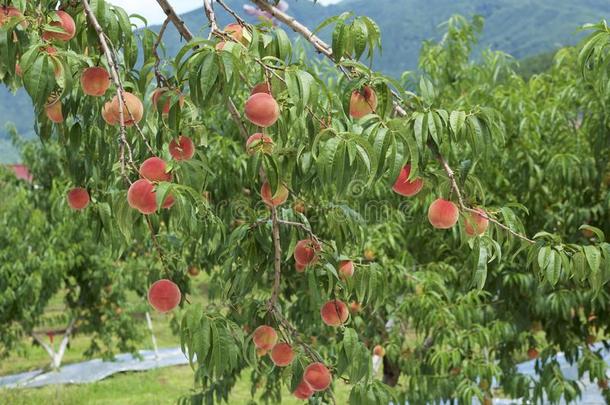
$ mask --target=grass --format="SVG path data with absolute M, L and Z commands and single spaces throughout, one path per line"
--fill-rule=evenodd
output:
M 180 397 L 188 394 L 194 387 L 193 372 L 189 366 L 178 366 L 151 370 L 144 372 L 129 372 L 117 374 L 98 382 L 89 384 L 55 385 L 38 388 L 14 389 L 0 389 L 0 405 L 29 405 L 33 404 L 56 405 L 145 405 L 175 404 Z M 0 362 L 0 376 L 43 368 L 49 364 L 50 358 L 42 347 L 27 344 L 25 348 Z M 171 316 L 150 312 L 153 319 L 153 328 L 159 347 L 179 347 L 179 337 L 172 334 L 169 325 Z M 76 335 L 71 341 L 63 360 L 63 365 L 88 360 L 82 355 L 89 344 L 89 337 L 85 335 Z M 251 400 L 249 374 L 246 370 L 231 393 L 230 404 L 246 404 Z M 45 311 L 47 315 L 56 315 L 63 311 L 62 296 L 58 295 L 52 299 Z M 348 403 L 349 388 L 339 381 L 335 387 L 337 403 Z M 203 273 L 195 280 L 194 291 L 206 291 L 208 278 Z M 284 386 L 282 404 L 294 405 L 304 403 L 295 399 Z M 139 346 L 143 349 L 151 349 L 152 345 L 149 334 L 145 334 L 145 338 Z M 189 299 L 195 302 L 204 300 L 205 294 L 196 294 Z M 62 338 L 58 336 L 55 341 L 56 346 Z

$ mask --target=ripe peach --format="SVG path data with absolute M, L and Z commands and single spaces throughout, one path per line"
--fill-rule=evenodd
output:
M 198 268 L 195 266 L 190 266 L 188 270 L 189 275 L 193 277 L 194 277 L 198 276 L 200 272 Z
M 221 41 L 219 42 L 215 45 L 215 49 L 219 51 L 224 49 L 226 43 L 225 41 Z
M 488 226 L 490 221 L 486 218 L 487 214 L 483 209 L 477 208 L 476 210 L 481 214 L 469 212 L 465 219 L 465 233 L 469 236 L 474 236 L 484 234 Z
M 195 147 L 192 139 L 186 136 L 180 135 L 177 139 L 173 139 L 169 144 L 169 151 L 171 156 L 176 160 L 188 160 L 192 158 L 195 151 Z
M 385 351 L 384 347 L 380 345 L 376 345 L 373 350 L 373 354 L 377 356 L 382 357 L 385 355 Z
M 266 154 L 271 154 L 273 150 L 274 144 L 272 139 L 268 136 L 264 134 L 260 133 L 255 133 L 248 138 L 246 142 L 246 149 L 248 154 L 252 155 L 259 151 Z
M 258 93 L 265 93 L 271 95 L 271 87 L 269 83 L 265 81 L 257 84 L 252 88 L 250 95 L 252 95 Z
M 355 301 L 351 301 L 350 304 L 350 311 L 353 313 L 357 313 L 361 311 L 361 304 Z
M 452 227 L 457 223 L 459 216 L 459 211 L 457 207 L 453 202 L 439 198 L 430 205 L 428 212 L 428 218 L 433 227 L 437 229 L 448 229 Z
M 304 266 L 307 266 L 313 264 L 317 261 L 318 257 L 318 253 L 321 249 L 319 244 L 315 241 L 311 239 L 305 239 L 297 242 L 293 255 L 296 262 Z
M 309 385 L 308 383 L 302 380 L 293 393 L 293 395 L 298 399 L 302 400 L 306 400 L 310 398 L 313 394 L 313 390 Z
M 165 87 L 157 88 L 153 91 L 152 96 L 152 103 L 158 111 L 158 102 L 160 97 L 164 95 L 169 89 Z M 171 97 L 167 96 L 163 105 L 162 110 L 163 115 L 169 115 Z M 174 89 L 175 93 L 179 95 L 179 100 L 178 98 L 179 106 L 182 108 L 184 104 L 184 96 L 180 93 L 179 89 Z
M 262 325 L 255 330 L 253 334 L 253 341 L 256 347 L 257 348 L 265 350 L 271 350 L 275 345 L 278 339 L 278 336 L 275 330 L 271 327 L 266 325 Z
M 417 178 L 413 181 L 409 181 L 408 178 L 410 174 L 411 166 L 410 164 L 406 164 L 402 169 L 392 188 L 394 192 L 404 196 L 410 197 L 416 195 L 422 189 L 423 185 L 423 181 L 421 178 Z
M 77 210 L 81 210 L 87 207 L 90 201 L 90 198 L 87 190 L 81 187 L 76 187 L 78 188 L 73 188 L 68 192 L 67 196 L 67 200 L 68 204 L 72 209 Z
M 306 211 L 306 206 L 304 201 L 302 200 L 298 200 L 294 202 L 293 207 L 294 212 L 303 213 Z
M 14 7 L 8 6 L 4 6 L 0 7 L 0 27 L 2 27 L 6 21 L 10 19 L 11 18 L 18 18 L 22 19 L 23 17 L 22 13 L 16 8 Z M 24 19 L 24 21 L 22 21 L 20 25 L 25 28 L 27 24 Z
M 163 209 L 167 209 L 171 208 L 174 204 L 175 203 L 175 199 L 173 195 L 169 194 L 170 195 L 167 195 L 161 206 Z
M 272 349 L 271 352 L 271 359 L 275 365 L 280 367 L 284 367 L 288 365 L 293 361 L 294 357 L 294 353 L 291 346 L 287 343 L 277 343 Z
M 297 262 L 295 264 L 295 268 L 298 273 L 301 273 L 305 271 L 307 267 L 306 265 L 303 265 Z
M 373 261 L 375 258 L 375 252 L 371 249 L 365 249 L 364 254 L 364 256 L 365 260 L 369 261 Z
M 527 354 L 528 358 L 531 360 L 538 358 L 539 354 L 538 350 L 537 349 L 532 347 L 528 349 Z
M 271 185 L 266 181 L 262 186 L 260 191 L 263 202 L 268 206 L 272 207 L 276 207 L 285 203 L 288 197 L 289 193 L 288 189 L 282 184 L 279 184 L 276 193 L 272 195 Z
M 123 106 L 123 113 L 124 123 L 127 128 L 141 121 L 144 112 L 143 105 L 139 98 L 130 92 L 124 92 L 123 95 L 125 102 Z M 111 101 L 105 104 L 102 114 L 105 121 L 110 125 L 120 125 L 119 101 L 117 96 L 115 95 Z
M 377 105 L 377 97 L 375 92 L 370 86 L 365 86 L 362 91 L 356 90 L 352 92 L 350 100 L 349 109 L 349 113 L 352 117 L 357 119 L 363 117 L 368 114 L 375 112 Z
M 82 89 L 85 94 L 92 96 L 101 96 L 105 94 L 110 85 L 110 76 L 107 70 L 102 67 L 90 67 L 82 71 L 80 79 Z
M 317 391 L 322 391 L 327 389 L 330 385 L 332 378 L 331 374 L 327 367 L 323 364 L 319 362 L 315 362 L 307 366 L 304 372 L 303 376 L 303 380 L 310 386 L 312 390 Z
M 168 312 L 177 307 L 181 300 L 181 293 L 179 288 L 173 281 L 166 279 L 161 279 L 151 285 L 148 291 L 148 301 L 156 310 L 163 313 Z
M 54 39 L 61 41 L 68 41 L 74 37 L 76 32 L 76 26 L 74 21 L 72 17 L 64 11 L 60 10 L 55 12 L 55 14 L 59 21 L 52 21 L 48 24 L 54 27 L 60 28 L 65 32 L 61 33 L 49 31 L 44 31 L 41 38 L 47 41 Z
M 320 312 L 323 322 L 329 326 L 338 326 L 346 322 L 349 316 L 349 312 L 345 303 L 340 300 L 331 300 L 326 303 L 321 307 Z
M 153 189 L 154 187 L 152 183 L 145 179 L 139 179 L 130 186 L 127 194 L 128 204 L 133 208 L 138 210 L 143 214 L 147 215 L 155 212 L 157 208 L 156 201 L 156 194 Z
M 230 36 L 237 42 L 241 42 L 242 44 L 247 45 L 249 41 L 248 36 L 249 38 L 249 33 L 243 29 L 245 28 L 237 23 L 231 23 L 224 27 L 224 31 Z
M 15 68 L 15 74 L 19 77 L 23 77 L 23 72 L 19 63 L 17 62 L 16 61 Z
M 49 120 L 55 123 L 62 123 L 64 120 L 62 109 L 61 101 L 58 96 L 57 98 L 51 99 L 49 101 L 45 106 L 45 112 Z
M 171 181 L 172 177 L 170 173 L 167 173 L 167 165 L 165 161 L 157 157 L 152 157 L 145 160 L 141 165 L 139 170 L 139 174 L 144 178 L 150 181 Z
M 264 349 L 258 348 L 256 349 L 256 353 L 258 357 L 262 357 L 266 355 L 268 352 L 269 351 Z
M 279 106 L 274 98 L 270 95 L 266 93 L 256 93 L 249 97 L 245 104 L 245 115 L 252 123 L 261 127 L 268 127 L 274 124 L 279 117 L 280 113 Z
M 340 276 L 344 279 L 346 279 L 352 277 L 354 273 L 354 263 L 350 260 L 344 260 L 339 263 L 338 271 L 339 271 Z

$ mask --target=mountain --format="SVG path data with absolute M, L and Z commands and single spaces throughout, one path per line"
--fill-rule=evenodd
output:
M 442 33 L 441 23 L 457 13 L 467 16 L 478 14 L 485 18 L 485 28 L 480 42 L 481 46 L 504 51 L 519 59 L 550 51 L 559 47 L 576 43 L 584 34 L 576 32 L 582 24 L 610 17 L 610 5 L 607 0 L 374 0 L 344 0 L 337 4 L 326 6 L 315 4 L 308 0 L 288 0 L 290 14 L 312 28 L 328 17 L 347 11 L 369 16 L 377 22 L 382 30 L 383 52 L 376 60 L 376 68 L 392 75 L 398 75 L 405 70 L 415 69 L 422 40 L 438 39 Z M 32 109 L 23 90 L 15 98 L 4 88 L 0 86 L 0 140 L 7 135 L 3 133 L 4 124 L 9 121 L 15 122 L 19 133 L 32 135 Z M 199 9 L 182 15 L 187 24 L 196 35 L 204 35 L 205 17 L 203 10 Z M 173 56 L 183 44 L 176 30 L 172 27 L 166 31 L 164 40 L 168 54 Z M 216 4 L 216 13 L 221 26 L 231 21 L 228 15 Z M 228 5 L 241 12 L 246 0 L 225 0 Z M 322 36 L 328 39 L 329 33 L 323 31 Z M 157 31 L 159 26 L 151 26 Z

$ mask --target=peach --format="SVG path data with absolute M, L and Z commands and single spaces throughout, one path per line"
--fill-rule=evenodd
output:
M 319 362 L 315 362 L 307 366 L 305 370 L 304 369 L 303 380 L 315 391 L 321 391 L 326 390 L 330 386 L 332 378 L 331 374 L 327 367 L 323 364 Z
M 49 120 L 55 123 L 62 123 L 64 120 L 62 109 L 61 101 L 59 97 L 52 99 L 45 105 L 45 112 Z
M 531 360 L 538 358 L 539 354 L 538 350 L 537 349 L 532 347 L 528 349 L 527 354 L 528 358 Z
M 175 199 L 173 195 L 169 194 L 171 195 L 167 195 L 161 206 L 163 209 L 167 209 L 171 208 L 174 204 L 175 203 Z
M 247 45 L 249 41 L 248 36 L 249 38 L 249 33 L 243 29 L 244 27 L 237 23 L 231 23 L 224 27 L 224 31 L 236 42 L 240 42 L 245 45 Z
M 188 270 L 189 275 L 193 277 L 194 277 L 198 276 L 200 272 L 198 268 L 195 266 L 190 266 Z
M 169 144 L 169 152 L 173 159 L 178 161 L 191 159 L 193 156 L 195 151 L 195 147 L 192 139 L 186 136 L 181 135 L 176 139 L 172 139 Z
M 273 150 L 274 144 L 272 139 L 268 136 L 264 134 L 260 133 L 255 133 L 248 138 L 246 142 L 246 149 L 248 154 L 252 155 L 259 151 L 266 154 L 271 154 Z
M 349 316 L 349 312 L 347 307 L 345 303 L 340 300 L 335 299 L 327 302 L 321 307 L 320 312 L 323 322 L 329 326 L 338 326 L 346 322 Z
M 19 77 L 23 77 L 23 72 L 19 63 L 17 62 L 15 65 L 15 74 Z
M 350 304 L 350 311 L 353 313 L 357 313 L 361 311 L 361 304 L 355 301 L 351 301 Z
M 346 279 L 352 277 L 354 273 L 354 263 L 350 260 L 344 260 L 339 263 L 338 271 L 340 275 L 343 279 Z
M 72 188 L 67 194 L 67 200 L 68 204 L 72 209 L 77 210 L 81 210 L 87 207 L 90 201 L 90 196 L 86 189 L 80 187 Z
M 410 174 L 411 166 L 410 164 L 406 164 L 401 170 L 398 177 L 395 182 L 392 188 L 393 191 L 401 195 L 409 197 L 416 195 L 422 189 L 423 185 L 423 180 L 419 178 L 414 179 L 413 181 L 409 181 L 408 178 Z
M 61 33 L 49 31 L 44 31 L 42 35 L 43 39 L 48 41 L 54 39 L 61 41 L 68 41 L 74 37 L 76 32 L 76 26 L 74 21 L 72 17 L 64 11 L 60 10 L 55 12 L 55 15 L 59 21 L 51 21 L 48 25 L 55 27 L 60 28 L 65 32 Z
M 95 96 L 101 96 L 105 94 L 110 85 L 110 76 L 107 70 L 102 67 L 90 67 L 82 71 L 80 80 L 83 91 L 86 95 Z
M 24 17 L 23 16 L 19 9 L 9 6 L 3 6 L 1 7 L 0 8 L 0 27 L 2 27 L 6 21 L 7 21 L 11 18 L 18 18 L 22 19 Z M 24 21 L 22 21 L 20 25 L 25 28 L 27 24 L 24 19 Z
M 260 191 L 263 202 L 268 206 L 272 207 L 276 207 L 285 203 L 288 197 L 289 193 L 288 189 L 282 184 L 279 184 L 276 192 L 273 196 L 272 193 L 271 187 L 268 182 L 264 182 L 262 186 Z
M 161 279 L 151 285 L 148 291 L 148 301 L 156 310 L 163 313 L 171 311 L 178 306 L 181 300 L 181 293 L 179 288 L 173 281 L 166 279 Z
M 469 236 L 475 236 L 484 234 L 489 225 L 489 221 L 487 217 L 487 213 L 483 210 L 479 208 L 475 209 L 480 213 L 475 213 L 469 212 L 465 219 L 465 233 Z
M 164 95 L 169 89 L 165 87 L 157 88 L 153 91 L 152 96 L 152 103 L 158 111 L 158 104 L 160 97 Z M 163 105 L 162 109 L 162 113 L 164 116 L 169 114 L 171 98 L 170 96 L 166 96 Z M 184 96 L 180 93 L 179 89 L 174 89 L 175 93 L 179 95 L 178 101 L 181 108 L 183 107 L 184 103 Z
M 428 212 L 428 218 L 433 227 L 437 229 L 448 229 L 452 227 L 457 223 L 459 216 L 459 211 L 457 207 L 453 202 L 439 198 L 430 205 Z
M 301 273 L 305 271 L 307 267 L 306 265 L 303 265 L 297 262 L 295 264 L 295 270 L 299 273 Z
M 306 400 L 310 398 L 313 394 L 313 390 L 309 385 L 308 383 L 303 380 L 299 384 L 293 393 L 294 396 L 298 399 L 302 400 Z
M 365 260 L 369 261 L 373 261 L 375 258 L 375 252 L 371 249 L 365 249 L 364 254 L 364 256 Z
M 264 349 L 258 348 L 256 349 L 256 353 L 258 357 L 262 357 L 266 355 L 268 352 L 269 351 Z
M 125 103 L 123 106 L 123 113 L 124 123 L 127 128 L 141 121 L 144 112 L 143 105 L 139 98 L 130 92 L 124 92 L 123 96 Z M 117 96 L 115 95 L 111 101 L 105 104 L 102 113 L 104 120 L 110 125 L 120 125 L 119 101 Z
M 225 41 L 221 41 L 219 42 L 215 45 L 215 49 L 219 51 L 224 49 L 226 43 Z
M 270 350 L 275 346 L 278 339 L 278 336 L 275 330 L 271 327 L 266 325 L 262 325 L 255 330 L 253 334 L 253 341 L 257 349 Z
M 294 353 L 292 347 L 287 343 L 277 343 L 272 349 L 271 352 L 271 359 L 276 366 L 280 367 L 284 367 L 289 365 L 293 361 L 294 357 Z
M 319 244 L 315 241 L 311 239 L 305 239 L 297 242 L 293 255 L 296 263 L 306 266 L 313 264 L 317 261 L 318 257 L 318 253 L 321 249 Z
M 139 170 L 139 174 L 144 178 L 150 181 L 171 181 L 172 177 L 170 173 L 167 173 L 167 165 L 165 161 L 157 157 L 152 157 L 145 160 L 141 165 Z
M 274 124 L 279 117 L 280 113 L 279 106 L 275 99 L 270 95 L 266 93 L 256 93 L 249 97 L 245 104 L 245 115 L 252 123 L 261 127 L 268 127 Z
M 378 103 L 376 94 L 374 90 L 369 86 L 365 86 L 361 91 L 357 90 L 353 91 L 351 95 L 349 107 L 349 113 L 352 117 L 357 119 L 363 117 L 368 114 L 375 112 Z
M 156 201 L 156 194 L 152 183 L 145 179 L 139 179 L 130 186 L 127 194 L 128 204 L 133 208 L 138 210 L 143 214 L 147 215 L 155 212 L 157 208 Z
M 252 88 L 250 95 L 252 95 L 258 93 L 265 93 L 271 95 L 271 87 L 269 83 L 265 81 L 257 84 Z
M 384 347 L 380 345 L 376 345 L 373 350 L 373 354 L 377 356 L 382 357 L 385 355 L 385 351 Z

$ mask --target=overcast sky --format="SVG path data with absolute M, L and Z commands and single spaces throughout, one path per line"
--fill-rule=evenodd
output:
M 125 9 L 129 14 L 136 13 L 141 15 L 146 18 L 149 24 L 159 24 L 163 22 L 165 15 L 155 0 L 109 0 L 109 2 Z M 178 13 L 183 13 L 202 7 L 203 2 L 200 0 L 171 0 L 170 2 Z M 337 3 L 342 0 L 318 0 L 322 4 L 328 4 Z M 133 21 L 137 24 L 137 19 Z

